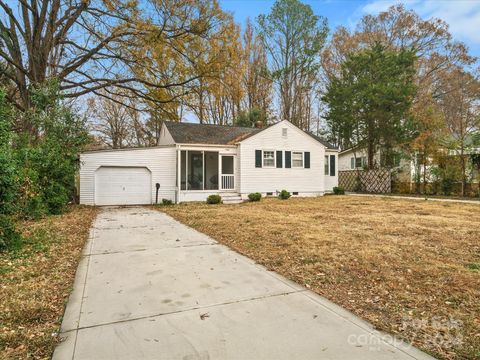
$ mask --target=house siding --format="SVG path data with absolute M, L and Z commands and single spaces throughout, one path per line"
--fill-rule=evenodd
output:
M 174 146 L 162 147 L 143 149 L 121 150 L 88 152 L 80 154 L 80 204 L 95 205 L 95 176 L 96 170 L 102 166 L 117 167 L 144 167 L 150 170 L 151 174 L 151 182 L 152 202 L 155 202 L 156 190 L 155 184 L 159 182 L 160 186 L 158 197 L 160 202 L 162 198 L 170 199 L 175 202 L 176 178 L 176 150 Z
M 351 158 L 354 157 L 358 158 L 367 157 L 367 151 L 364 149 L 357 149 L 355 152 L 352 150 L 344 152 L 339 155 L 338 163 L 339 162 L 338 166 L 340 171 L 348 170 L 352 170 L 351 165 Z M 374 161 L 379 164 L 380 159 L 380 155 L 378 151 L 374 157 Z
M 284 189 L 291 192 L 298 192 L 300 196 L 314 196 L 321 195 L 325 192 L 324 164 L 325 147 L 308 135 L 288 122 L 283 121 L 239 143 L 240 174 L 240 192 L 243 198 L 247 198 L 248 194 L 254 192 L 266 193 L 280 191 Z M 272 167 L 274 168 L 255 167 L 255 150 L 288 151 L 297 151 L 310 152 L 310 168 L 285 168 L 285 153 L 282 168 Z M 287 128 L 287 137 L 282 136 L 283 128 Z

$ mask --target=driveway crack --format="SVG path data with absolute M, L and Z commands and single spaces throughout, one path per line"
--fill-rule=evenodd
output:
M 103 323 L 80 327 L 77 328 L 77 330 L 89 329 L 94 328 L 105 326 L 118 324 L 130 322 L 138 320 L 147 319 L 175 314 L 197 310 L 204 309 L 210 309 L 216 307 L 240 303 L 253 301 L 266 299 L 276 297 L 285 296 L 297 293 L 301 293 L 309 290 L 306 289 L 292 291 L 259 296 L 243 299 L 234 300 L 230 301 L 202 306 L 191 307 L 179 310 L 168 312 L 152 314 L 150 315 L 140 316 L 133 318 Z

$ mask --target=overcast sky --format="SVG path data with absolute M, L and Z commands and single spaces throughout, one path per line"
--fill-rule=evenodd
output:
M 413 9 L 424 19 L 435 17 L 446 21 L 450 26 L 451 33 L 455 39 L 464 42 L 469 47 L 471 55 L 480 57 L 480 0 L 429 0 L 425 1 L 417 0 L 396 1 L 386 0 L 311 0 L 303 0 L 303 2 L 311 5 L 315 13 L 328 18 L 330 28 L 333 29 L 340 25 L 353 29 L 358 20 L 366 13 L 376 14 L 386 9 L 393 4 L 404 3 L 407 9 Z M 233 13 L 237 22 L 243 24 L 248 17 L 253 19 L 260 14 L 269 12 L 274 0 L 220 0 L 223 9 Z

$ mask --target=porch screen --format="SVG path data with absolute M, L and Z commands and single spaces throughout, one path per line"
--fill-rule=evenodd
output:
M 180 186 L 181 190 L 219 190 L 219 156 L 218 152 L 183 150 L 181 151 L 180 172 Z
M 218 152 L 205 152 L 205 190 L 219 190 L 219 177 L 218 172 L 219 168 L 218 157 L 219 159 Z

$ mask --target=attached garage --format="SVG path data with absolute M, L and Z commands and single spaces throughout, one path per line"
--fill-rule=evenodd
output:
M 149 169 L 145 167 L 118 167 L 100 166 L 95 173 L 95 203 L 98 205 L 131 205 L 152 204 L 151 193 L 151 173 Z
M 155 184 L 159 184 L 158 195 L 159 202 L 164 198 L 174 201 L 176 200 L 176 146 L 160 146 L 152 148 L 105 150 L 85 152 L 80 155 L 80 203 L 88 205 L 140 205 L 151 204 L 155 202 L 157 189 Z

